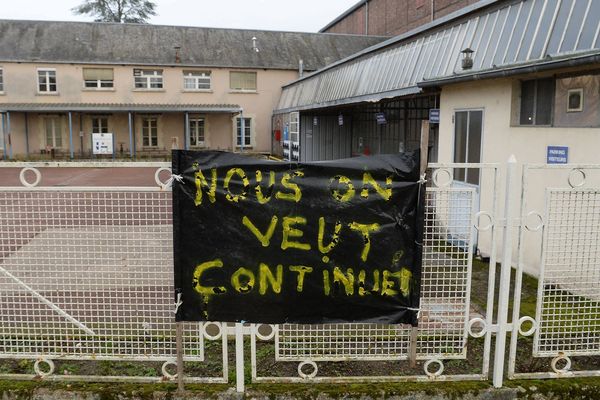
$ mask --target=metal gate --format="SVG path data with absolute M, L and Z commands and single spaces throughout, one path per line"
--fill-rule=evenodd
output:
M 590 356 L 600 356 L 600 259 L 600 165 L 557 166 L 525 165 L 520 180 L 515 159 L 507 164 L 429 164 L 419 327 L 366 324 L 301 325 L 269 325 L 210 323 L 185 323 L 179 352 L 174 319 L 171 197 L 168 183 L 169 163 L 0 163 L 0 198 L 0 378 L 155 382 L 176 380 L 176 357 L 183 356 L 185 382 L 229 382 L 229 357 L 235 355 L 236 389 L 244 391 L 245 345 L 249 341 L 251 382 L 306 382 L 488 380 L 492 371 L 494 386 L 502 386 L 506 362 L 509 379 L 600 375 Z M 104 171 L 115 176 L 135 168 L 150 168 L 157 182 L 149 185 L 112 185 L 44 186 L 45 179 L 65 167 Z M 478 169 L 481 183 L 480 194 L 473 188 L 452 185 L 456 168 Z M 536 264 L 540 266 L 537 292 L 528 292 L 536 280 L 523 273 Z M 495 337 L 495 355 L 490 351 Z M 504 354 L 509 340 L 509 358 Z M 471 250 L 477 242 L 477 255 Z

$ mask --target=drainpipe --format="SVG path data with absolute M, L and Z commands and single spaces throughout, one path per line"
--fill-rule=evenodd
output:
M 302 78 L 304 73 L 304 66 L 303 61 L 301 58 L 299 61 L 299 78 Z
M 365 35 L 366 35 L 370 34 L 368 32 L 369 12 L 369 8 L 368 3 L 369 5 L 369 0 L 366 0 L 365 3 Z

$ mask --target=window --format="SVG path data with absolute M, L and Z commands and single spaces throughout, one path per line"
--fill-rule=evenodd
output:
M 56 75 L 56 71 L 53 69 L 38 69 L 37 74 L 38 72 L 38 92 L 43 93 L 55 93 L 57 90 Z
M 46 147 L 55 148 L 62 148 L 62 136 L 60 119 L 57 117 L 50 117 L 45 119 L 44 123 L 45 133 L 45 141 Z
M 205 119 L 198 117 L 192 117 L 189 119 L 189 123 L 190 147 L 203 147 L 205 139 Z
M 0 68 L 0 92 L 3 92 L 4 90 L 3 74 L 3 70 L 4 69 Z
M 250 91 L 255 92 L 257 89 L 257 85 L 256 72 L 235 72 L 231 71 L 230 74 L 230 89 L 238 91 Z
M 184 90 L 211 90 L 211 71 L 183 71 L 184 77 Z
M 108 118 L 106 117 L 95 117 L 93 118 L 92 119 L 92 133 L 109 133 L 108 128 Z
M 553 78 L 548 78 L 544 79 L 530 80 L 521 82 L 521 90 L 520 125 L 550 125 L 552 121 L 552 105 L 554 101 L 555 82 Z
M 158 147 L 158 129 L 157 118 L 144 118 L 142 121 L 142 143 L 144 147 Z
M 108 88 L 114 88 L 114 73 L 112 68 L 83 68 L 83 72 L 84 86 L 87 88 L 99 89 Z
M 568 90 L 567 99 L 567 112 L 579 112 L 583 111 L 583 88 L 578 88 L 576 89 L 572 89 Z
M 251 126 L 252 118 L 244 118 L 244 146 L 248 147 L 251 146 Z M 242 146 L 241 123 L 241 118 L 236 118 L 236 137 L 237 135 L 236 144 L 240 148 Z
M 455 113 L 454 163 L 477 163 L 481 162 L 481 151 L 482 125 L 483 111 L 479 110 L 459 111 Z M 454 180 L 479 185 L 479 169 L 475 168 L 458 168 L 454 170 Z
M 163 89 L 163 81 L 162 70 L 138 69 L 134 69 L 134 73 L 135 89 Z

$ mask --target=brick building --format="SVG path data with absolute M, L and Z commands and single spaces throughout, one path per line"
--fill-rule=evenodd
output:
M 477 2 L 479 0 L 361 0 L 356 4 L 321 29 L 321 33 L 337 33 L 392 36 L 397 36 L 420 26 Z

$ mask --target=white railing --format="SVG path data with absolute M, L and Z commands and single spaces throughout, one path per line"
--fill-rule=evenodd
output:
M 571 371 L 578 364 L 571 357 L 600 355 L 600 275 L 598 271 L 600 230 L 600 165 L 555 167 L 525 165 L 520 185 L 516 164 L 431 164 L 427 196 L 419 326 L 415 337 L 409 326 L 368 324 L 270 325 L 211 323 L 185 323 L 178 339 L 174 315 L 171 193 L 168 187 L 169 163 L 100 163 L 0 163 L 0 362 L 19 359 L 32 360 L 34 370 L 0 375 L 5 378 L 61 380 L 134 381 L 176 381 L 178 355 L 183 360 L 182 382 L 229 382 L 229 342 L 235 340 L 236 389 L 244 391 L 244 342 L 249 339 L 252 382 L 307 382 L 487 380 L 493 359 L 495 386 L 502 386 L 507 338 L 509 342 L 508 378 L 542 378 L 600 374 L 594 370 Z M 535 317 L 520 314 L 524 270 L 537 263 L 533 249 L 537 249 L 537 262 L 541 265 Z M 531 358 L 553 357 L 552 372 L 521 370 L 516 353 L 526 340 Z M 463 184 L 452 179 L 456 168 L 479 169 L 480 185 Z M 105 374 L 89 374 L 85 364 L 112 363 Z M 67 363 L 80 363 L 82 367 L 69 374 L 61 373 Z M 84 179 L 56 178 L 65 168 Z M 530 177 L 535 171 L 546 175 L 553 188 L 546 189 L 546 180 Z M 514 288 L 512 323 L 509 313 L 509 288 Z M 489 263 L 473 262 L 476 249 Z M 563 188 L 555 184 L 557 174 L 566 182 Z M 497 352 L 492 358 L 491 345 L 495 335 Z M 139 364 L 144 377 L 127 363 Z M 516 267 L 515 280 L 511 281 L 511 263 Z M 142 173 L 144 186 L 134 180 Z M 519 258 L 513 264 L 513 245 Z M 498 271 L 495 263 L 502 258 L 502 268 Z M 86 168 L 83 174 L 70 168 Z

